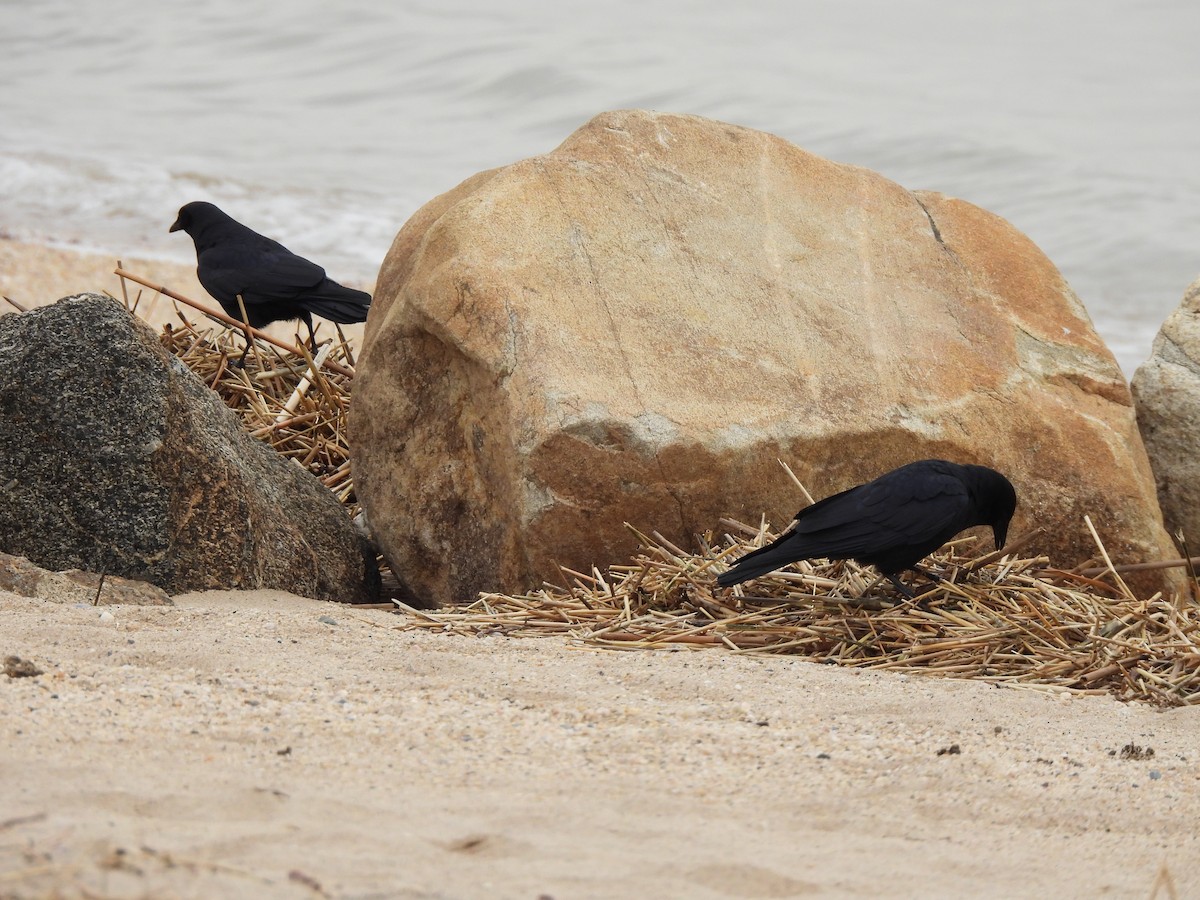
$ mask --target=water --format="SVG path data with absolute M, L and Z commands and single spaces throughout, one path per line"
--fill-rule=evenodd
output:
M 396 231 L 421 204 L 476 172 L 549 150 L 596 112 L 629 106 L 698 114 L 772 132 L 827 158 L 868 166 L 910 188 L 930 188 L 961 197 L 1002 215 L 1029 235 L 1065 273 L 1128 375 L 1147 356 L 1154 333 L 1200 268 L 1200 55 L 1195 52 L 1200 6 L 1188 0 L 1011 0 L 1003 4 L 949 0 L 784 0 L 723 5 L 682 1 L 588 3 L 384 2 L 299 0 L 105 0 L 0 0 L 0 231 L 20 238 L 76 244 L 115 253 L 191 259 L 191 242 L 165 231 L 180 204 L 206 198 L 345 278 L 372 278 Z

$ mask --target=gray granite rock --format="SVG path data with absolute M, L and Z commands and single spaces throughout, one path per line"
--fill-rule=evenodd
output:
M 186 367 L 161 347 L 154 333 L 110 297 L 86 293 L 28 313 L 0 317 L 0 549 L 52 570 L 79 569 L 148 581 L 171 593 L 208 588 L 276 588 L 315 598 L 368 603 L 378 596 L 378 572 L 372 556 L 338 501 L 316 478 L 246 434 L 234 414 Z
M 1182 530 L 1192 554 L 1200 553 L 1200 282 L 1200 278 L 1188 288 L 1180 305 L 1165 321 L 1155 340 L 1151 356 L 1135 373 L 1132 387 L 1139 426 L 1155 476 L 1159 499 L 1167 526 L 1173 532 Z

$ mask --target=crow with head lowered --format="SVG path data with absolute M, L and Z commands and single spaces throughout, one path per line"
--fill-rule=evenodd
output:
M 987 467 L 936 460 L 923 460 L 902 466 L 874 480 L 826 498 L 798 512 L 791 528 L 770 544 L 746 554 L 716 580 L 721 587 L 733 586 L 796 561 L 809 558 L 852 559 L 862 564 L 875 566 L 903 594 L 911 598 L 913 593 L 895 577 L 904 570 L 921 571 L 916 564 L 966 528 L 979 525 L 991 526 L 997 551 L 1003 547 L 1017 501 L 1014 488 L 1005 476 Z
M 316 352 L 312 315 L 343 324 L 365 321 L 371 298 L 367 293 L 345 287 L 327 277 L 324 269 L 236 221 L 210 202 L 192 202 L 183 206 L 169 232 L 184 231 L 193 239 L 197 255 L 197 276 L 203 286 L 220 304 L 227 315 L 244 322 L 238 298 L 242 298 L 249 325 L 257 329 L 276 321 L 300 319 L 307 325 L 312 351 Z M 238 363 L 245 362 L 245 351 Z

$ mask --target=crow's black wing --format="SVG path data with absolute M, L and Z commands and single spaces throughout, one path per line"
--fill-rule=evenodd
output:
M 235 303 L 239 293 L 248 305 L 292 300 L 325 280 L 325 272 L 322 267 L 289 251 L 277 242 L 251 232 L 252 236 L 237 236 L 220 242 L 204 251 L 198 259 L 198 274 L 203 285 L 216 298 Z
M 874 481 L 835 495 L 801 511 L 797 516 L 795 530 L 799 542 L 812 549 L 811 555 L 835 558 L 863 558 L 887 554 L 910 547 L 937 546 L 964 527 L 961 523 L 970 512 L 970 498 L 961 480 L 951 470 L 919 465 L 900 468 Z

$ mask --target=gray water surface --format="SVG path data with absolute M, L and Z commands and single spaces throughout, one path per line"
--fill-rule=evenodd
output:
M 1083 300 L 1128 376 L 1146 356 L 1158 327 L 1200 270 L 1200 5 L 1184 0 L 1059 2 L 857 2 L 631 3 L 338 2 L 306 0 L 0 1 L 0 230 L 15 237 L 76 243 L 117 253 L 191 258 L 191 243 L 165 231 L 179 205 L 191 199 L 212 199 L 238 218 L 322 263 L 337 277 L 372 278 L 396 231 L 420 205 L 478 171 L 547 151 L 599 111 L 632 107 L 697 114 L 772 132 L 827 158 L 867 166 L 905 185 L 957 195 L 1006 217 L 1048 253 Z

